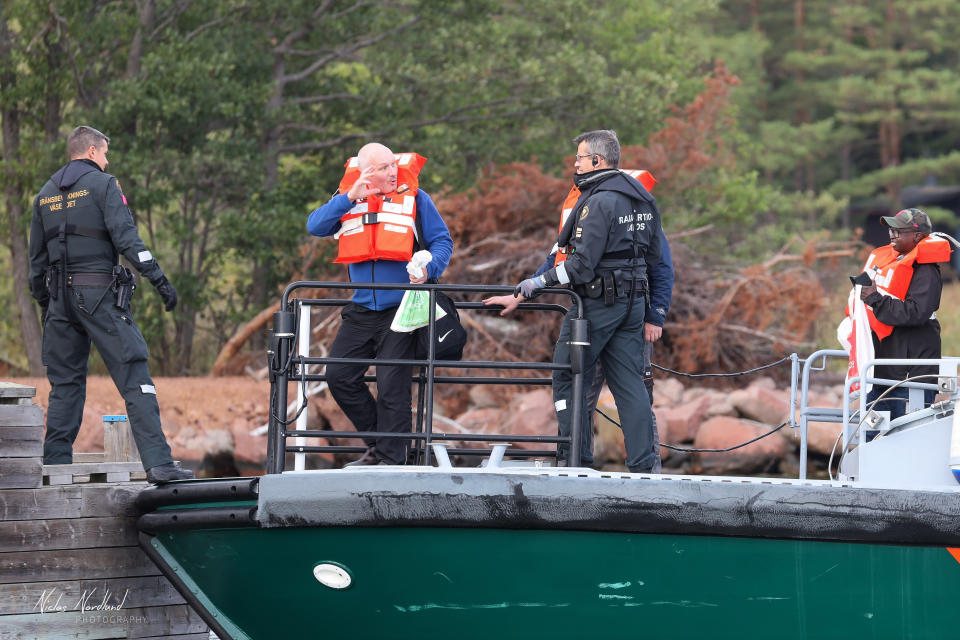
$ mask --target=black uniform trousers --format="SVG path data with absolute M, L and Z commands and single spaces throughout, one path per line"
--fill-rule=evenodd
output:
M 585 385 L 589 386 L 586 395 L 586 404 L 588 415 L 593 417 L 581 430 L 581 462 L 590 465 L 593 461 L 593 441 L 594 431 L 593 426 L 597 417 L 596 411 L 599 398 L 605 380 L 605 376 L 602 366 L 598 360 L 593 373 L 585 372 L 584 377 Z M 662 473 L 662 461 L 656 415 L 652 410 L 654 382 L 652 372 L 652 359 L 653 343 L 645 341 L 644 346 L 642 364 L 644 375 L 644 383 L 651 405 L 652 445 L 654 460 L 650 473 Z M 589 383 L 592 376 L 593 384 Z
M 72 447 L 80 429 L 85 401 L 86 380 L 91 341 L 97 347 L 117 388 L 124 400 L 133 435 L 145 469 L 172 462 L 171 451 L 162 431 L 155 387 L 149 372 L 147 345 L 135 322 L 131 312 L 114 307 L 113 292 L 100 287 L 66 287 L 65 295 L 51 301 L 44 326 L 42 354 L 51 386 L 44 444 L 44 464 L 68 464 L 72 462 Z M 102 299 L 96 310 L 91 312 L 102 294 Z
M 605 306 L 602 299 L 583 298 L 584 315 L 589 321 L 590 346 L 586 351 L 584 362 L 585 373 L 581 420 L 581 445 L 586 431 L 592 429 L 590 414 L 592 408 L 585 397 L 593 382 L 592 375 L 596 362 L 600 362 L 617 406 L 625 441 L 627 468 L 633 472 L 651 472 L 655 466 L 654 433 L 651 405 L 644 383 L 643 366 L 645 305 L 642 296 L 631 301 L 626 296 L 615 300 L 613 305 Z M 571 430 L 572 386 L 571 371 L 557 370 L 553 372 L 553 392 L 560 436 L 568 436 Z M 577 316 L 573 308 L 565 317 L 555 349 L 554 362 L 569 362 L 570 321 Z M 575 466 L 593 463 L 592 444 L 590 448 L 581 447 L 581 461 L 570 461 Z M 560 457 L 566 457 L 568 449 L 567 445 L 559 445 Z
M 377 396 L 375 400 L 363 379 L 368 365 L 327 364 L 327 383 L 335 400 L 358 431 L 408 433 L 412 430 L 411 396 L 412 366 L 376 366 Z M 349 302 L 341 313 L 342 322 L 330 350 L 330 358 L 345 358 L 413 359 L 416 341 L 416 332 L 403 333 L 391 331 L 390 326 L 397 310 L 393 308 L 377 311 Z M 366 440 L 367 445 L 375 448 L 375 455 L 379 460 L 392 464 L 405 464 L 410 442 L 402 439 Z

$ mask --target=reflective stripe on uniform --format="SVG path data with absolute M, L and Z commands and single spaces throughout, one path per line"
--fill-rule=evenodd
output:
M 140 387 L 142 394 L 151 394 L 156 395 L 156 390 L 154 385 L 141 384 Z
M 147 251 L 142 251 L 138 253 L 138 262 L 147 262 L 153 260 L 153 256 L 149 250 L 145 250 Z

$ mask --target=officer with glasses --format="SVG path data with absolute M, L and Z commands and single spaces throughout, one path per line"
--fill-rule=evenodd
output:
M 631 472 L 651 472 L 655 463 L 653 423 L 649 397 L 644 386 L 644 373 L 640 356 L 645 348 L 644 329 L 646 301 L 648 293 L 647 266 L 661 261 L 661 218 L 654 199 L 639 181 L 619 171 L 620 147 L 615 131 L 597 130 L 581 134 L 573 140 L 577 147 L 574 181 L 582 193 L 561 230 L 557 244 L 568 256 L 566 260 L 539 275 L 526 279 L 516 287 L 515 295 L 531 299 L 540 288 L 569 284 L 582 297 L 583 313 L 589 325 L 589 348 L 585 349 L 583 372 L 593 371 L 596 361 L 601 363 L 621 418 L 627 455 L 626 465 Z M 553 391 L 560 435 L 570 435 L 572 400 L 572 373 L 559 369 L 553 373 Z M 554 355 L 554 362 L 570 362 L 572 327 L 577 314 L 573 308 L 564 319 Z M 583 395 L 580 400 L 582 429 L 590 429 L 589 406 Z M 566 461 L 571 467 L 590 463 L 581 452 L 581 459 Z M 562 459 L 569 454 L 569 447 L 562 445 L 557 448 Z M 584 380 L 584 395 L 589 388 L 592 380 Z

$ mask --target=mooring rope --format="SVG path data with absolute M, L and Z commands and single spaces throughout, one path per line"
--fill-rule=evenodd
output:
M 791 361 L 789 356 L 772 363 L 744 371 L 728 373 L 711 373 L 695 374 L 679 372 L 651 363 L 653 367 L 659 370 L 680 376 L 692 378 L 721 377 L 735 377 L 749 374 L 764 370 Z M 748 445 L 761 439 L 769 436 L 783 428 L 788 423 L 784 422 L 770 431 L 745 442 L 723 449 L 702 449 L 678 447 L 660 442 L 659 445 L 678 452 L 697 453 L 713 453 L 728 452 Z M 608 416 L 600 409 L 596 408 L 596 412 L 618 427 L 622 427 L 619 423 Z
M 744 371 L 728 373 L 704 373 L 696 374 L 680 372 L 652 363 L 651 364 L 652 367 L 664 372 L 683 377 L 694 378 L 725 377 L 737 377 L 753 373 L 777 366 L 786 362 L 789 362 L 791 358 L 787 356 L 775 362 Z
M 769 431 L 745 442 L 723 449 L 708 449 L 686 448 L 667 444 L 662 442 L 658 442 L 659 445 L 672 450 L 680 452 L 695 453 L 714 453 L 727 452 L 744 447 L 763 438 L 767 437 L 778 431 L 787 425 L 787 421 Z M 596 412 L 618 427 L 622 426 L 619 423 L 604 413 L 601 409 L 597 408 Z

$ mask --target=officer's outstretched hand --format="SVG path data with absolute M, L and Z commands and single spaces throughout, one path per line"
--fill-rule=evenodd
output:
M 543 276 L 538 276 L 533 278 L 529 278 L 521 282 L 514 290 L 513 294 L 515 298 L 522 294 L 527 299 L 532 298 L 535 292 L 539 289 L 545 287 L 545 282 Z
M 163 301 L 165 310 L 168 312 L 172 311 L 176 307 L 178 299 L 176 290 L 166 277 L 167 276 L 162 276 L 159 281 L 155 282 L 154 285 L 156 289 Z

